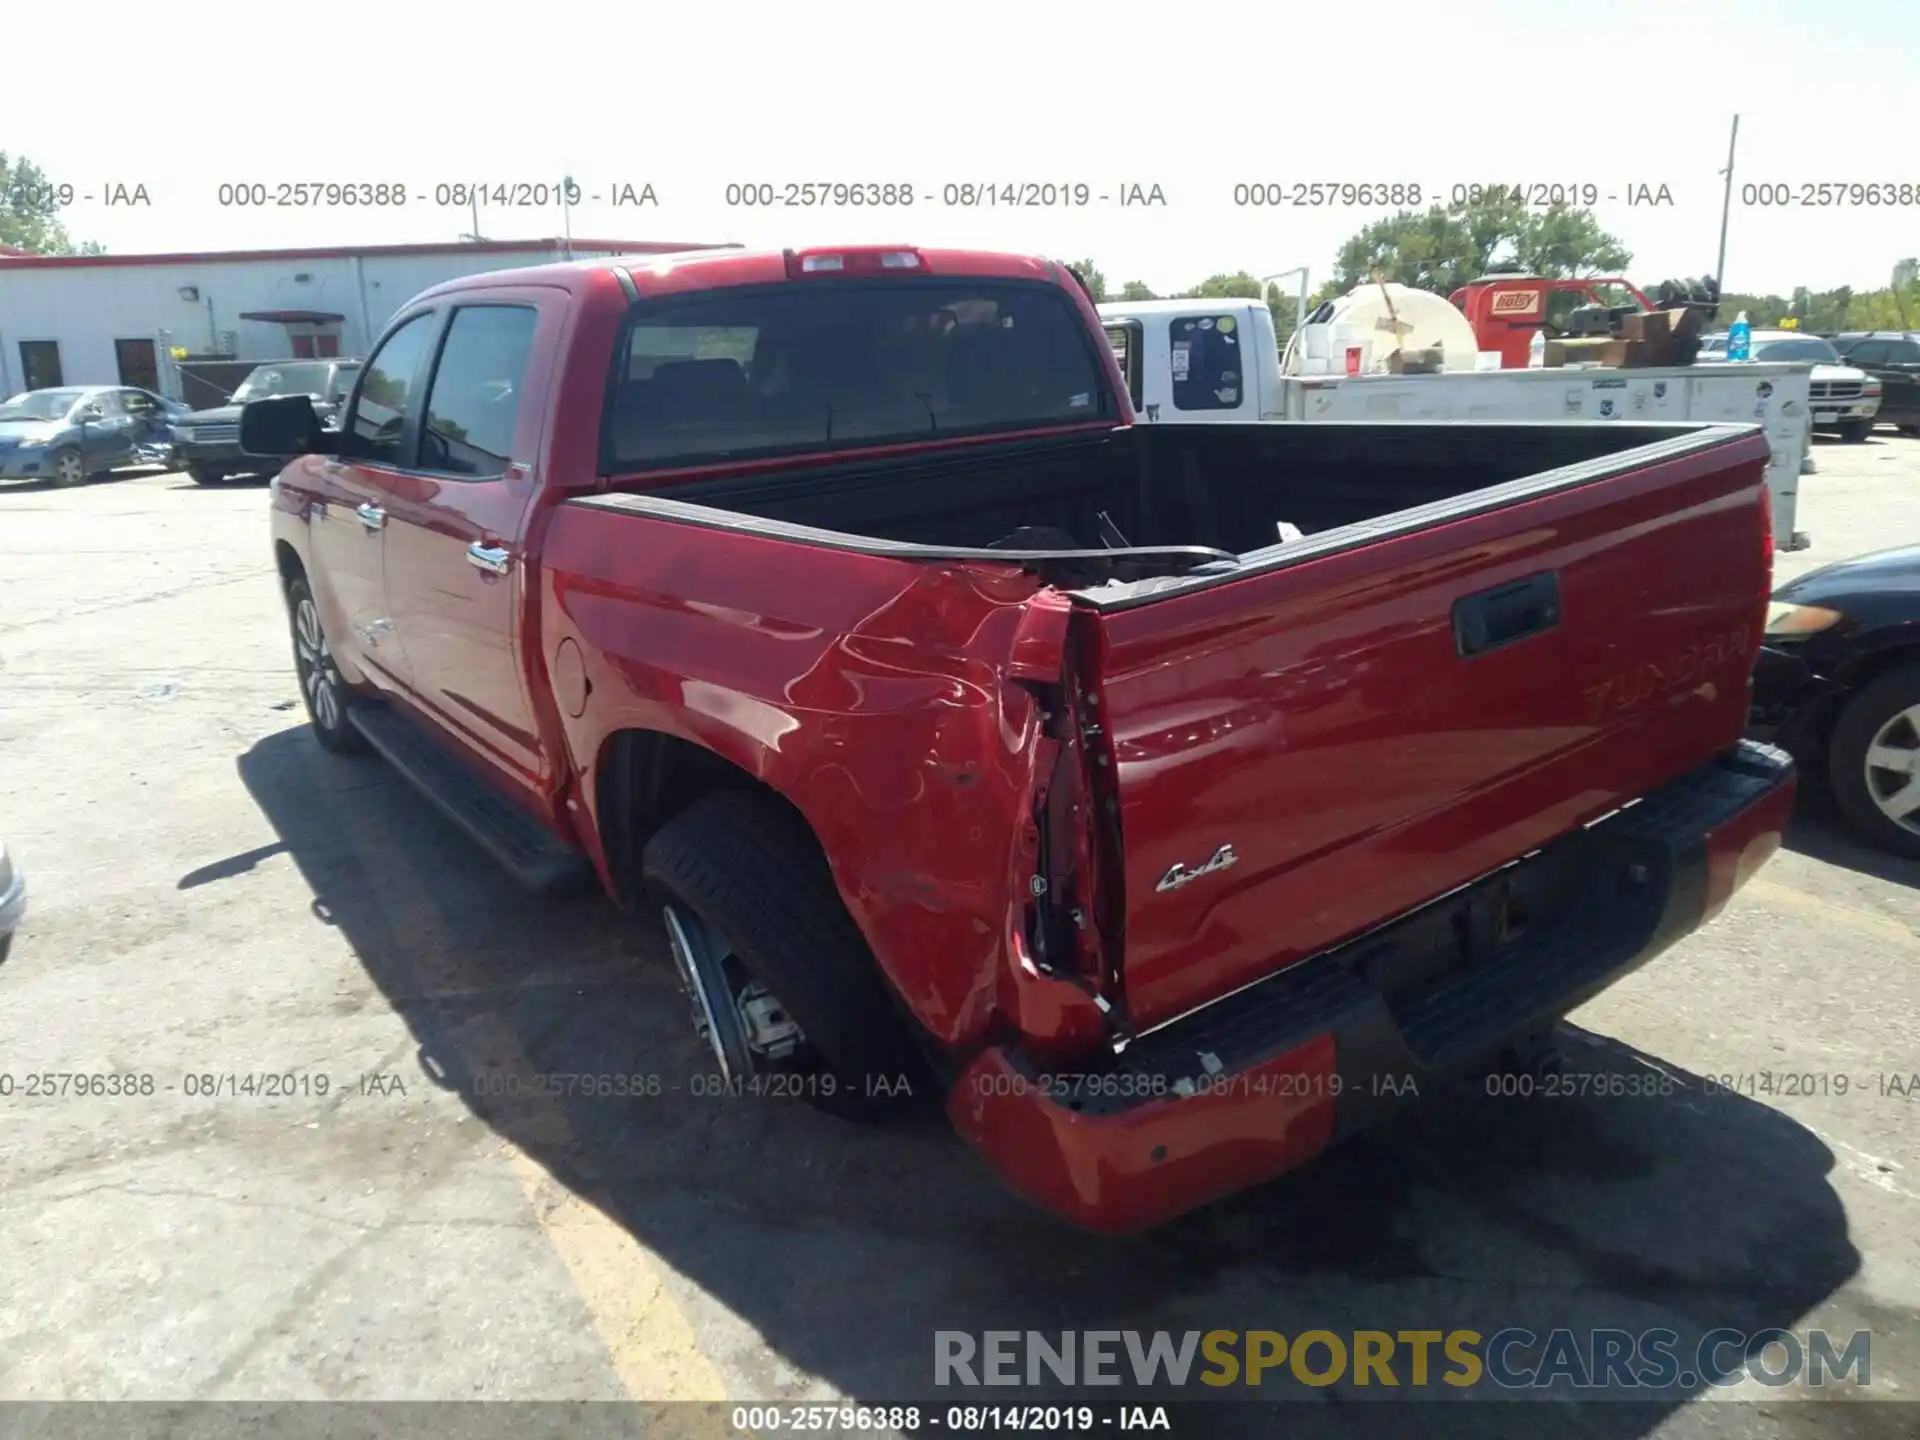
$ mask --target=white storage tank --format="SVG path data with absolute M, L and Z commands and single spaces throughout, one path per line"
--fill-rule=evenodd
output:
M 1393 282 L 1365 284 L 1334 301 L 1327 302 L 1297 334 L 1288 351 L 1285 373 L 1308 375 L 1383 372 L 1395 350 L 1441 349 L 1446 372 L 1470 372 L 1479 368 L 1477 337 L 1463 314 L 1444 297 Z M 1349 367 L 1357 359 L 1357 371 Z

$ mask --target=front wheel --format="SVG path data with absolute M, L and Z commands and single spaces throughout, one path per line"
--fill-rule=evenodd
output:
M 366 751 L 366 741 L 347 717 L 353 699 L 331 654 L 313 594 L 304 576 L 291 580 L 287 592 L 297 676 L 317 741 L 325 748 L 344 755 Z
M 1909 666 L 1886 674 L 1867 685 L 1847 703 L 1836 722 L 1829 750 L 1829 777 L 1838 807 L 1853 827 L 1880 847 L 1906 857 L 1920 859 L 1920 666 Z
M 1848 421 L 1839 427 L 1839 434 L 1845 443 L 1863 443 L 1868 439 L 1874 427 L 1874 422 L 1870 420 Z
M 87 478 L 86 468 L 82 454 L 77 447 L 64 447 L 53 456 L 53 476 L 55 484 L 64 487 L 78 485 Z
M 188 473 L 195 483 L 204 486 L 210 486 L 222 483 L 226 477 L 224 471 L 202 464 L 191 464 L 187 467 Z
M 803 823 L 753 794 L 720 791 L 697 802 L 665 824 L 646 845 L 641 866 L 647 889 L 661 899 L 670 951 L 689 999 L 695 1031 L 708 1047 L 721 1093 L 795 1097 L 845 1120 L 878 1121 L 909 1112 L 930 1091 L 927 1073 L 859 930 L 846 910 L 823 858 Z

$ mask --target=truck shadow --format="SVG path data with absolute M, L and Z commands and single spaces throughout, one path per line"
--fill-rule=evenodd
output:
M 1427 1102 L 1300 1174 L 1206 1209 L 1148 1236 L 1112 1241 L 1069 1229 L 1009 1194 L 938 1121 L 878 1133 L 846 1126 L 789 1101 L 703 1098 L 697 1079 L 707 1071 L 658 933 L 596 897 L 545 903 L 520 895 L 388 769 L 323 753 L 302 727 L 265 738 L 238 760 L 239 774 L 312 889 L 315 921 L 338 927 L 371 982 L 343 1008 L 393 1007 L 418 1043 L 405 1083 L 451 1088 L 486 1123 L 762 1336 L 773 1355 L 727 1359 L 729 1387 L 771 1397 L 814 1376 L 859 1399 L 941 1403 L 1018 1400 L 1020 1391 L 935 1389 L 933 1332 L 1104 1330 L 1476 1330 L 1670 1326 L 1688 1348 L 1706 1330 L 1793 1327 L 1859 1269 L 1842 1204 L 1826 1180 L 1835 1158 L 1811 1133 L 1773 1109 L 1723 1093 L 1604 1037 L 1568 1030 L 1575 1070 L 1640 1077 L 1647 1098 L 1497 1099 L 1471 1087 Z M 1428 1437 L 1538 1433 L 1525 1405 L 1425 1405 L 1404 1420 Z M 1681 1390 L 1645 1402 L 1593 1405 L 1579 1434 L 1623 1439 L 1649 1433 L 1687 1397 Z M 627 1096 L 529 1093 L 535 1075 L 630 1077 Z M 1183 1419 L 1179 1433 L 1273 1434 L 1274 1418 L 1219 1405 L 1204 1431 Z M 1347 1404 L 1288 1404 L 1287 1432 L 1353 1413 Z M 1264 1390 L 1185 1388 L 1185 1399 L 1274 1399 L 1275 1374 Z M 1279 1394 L 1297 1400 L 1368 1399 L 1368 1392 L 1310 1392 L 1286 1378 Z M 250 863 L 250 854 L 195 871 L 194 883 L 216 883 Z
M 1783 842 L 1786 848 L 1827 864 L 1848 869 L 1894 884 L 1920 888 L 1920 862 L 1893 854 L 1865 840 L 1850 827 L 1840 813 L 1827 784 L 1803 774 L 1793 815 Z

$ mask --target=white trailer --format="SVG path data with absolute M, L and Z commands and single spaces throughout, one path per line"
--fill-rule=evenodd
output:
M 1197 300 L 1110 303 L 1098 307 L 1143 423 L 1292 423 L 1407 420 L 1715 422 L 1760 424 L 1773 450 L 1768 472 L 1778 547 L 1804 549 L 1810 538 L 1796 528 L 1797 485 L 1810 449 L 1812 417 L 1809 402 L 1811 364 L 1741 362 L 1631 369 L 1588 366 L 1418 374 L 1282 374 L 1282 357 L 1268 307 L 1255 300 Z

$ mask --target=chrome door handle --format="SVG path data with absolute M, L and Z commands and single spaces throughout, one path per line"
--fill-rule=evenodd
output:
M 357 515 L 361 523 L 369 530 L 377 530 L 383 527 L 385 519 L 385 511 L 380 507 L 367 503 L 362 503 L 357 508 Z
M 476 541 L 470 544 L 467 553 L 468 561 L 478 568 L 492 573 L 501 574 L 507 573 L 510 567 L 510 558 L 508 550 L 503 547 L 487 547 Z

